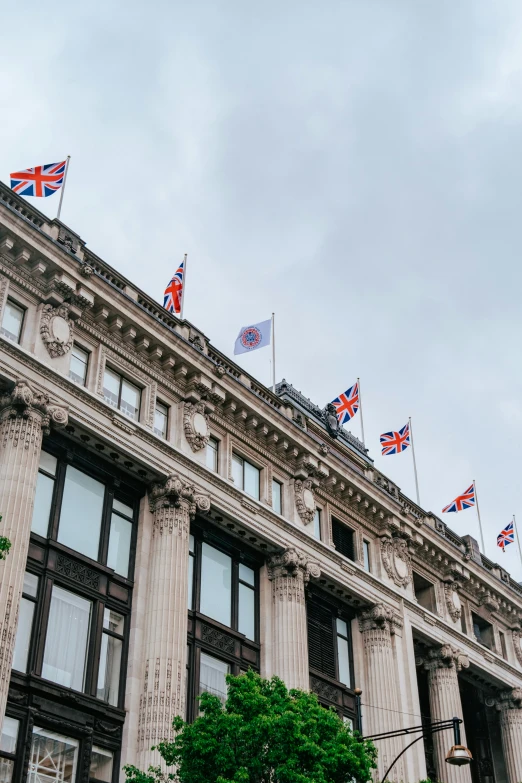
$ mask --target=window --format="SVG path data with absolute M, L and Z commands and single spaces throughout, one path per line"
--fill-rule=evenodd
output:
M 278 481 L 274 479 L 272 482 L 272 503 L 274 511 L 279 514 L 282 514 L 282 484 Z
M 90 770 L 89 774 L 90 778 L 107 783 L 111 783 L 114 759 L 114 755 L 112 751 L 93 745 L 91 755 Z
M 75 550 L 93 559 L 98 558 L 100 536 L 105 489 L 104 485 L 90 476 L 68 464 L 66 471 L 58 533 L 58 541 Z
M 33 728 L 31 751 L 28 774 L 28 783 L 75 783 L 79 744 L 77 740 L 54 733 L 41 728 Z
M 466 605 L 462 604 L 461 609 L 460 621 L 461 625 L 461 629 L 462 633 L 467 634 L 467 629 L 465 613 L 465 606 Z
M 0 738 L 0 779 L 1 783 L 11 783 L 13 777 L 19 729 L 19 721 L 5 715 L 2 727 Z
M 20 342 L 21 335 L 25 312 L 23 308 L 8 299 L 5 306 L 2 324 L 1 333 L 9 339 L 17 343 Z
M 47 538 L 47 536 L 57 468 L 57 459 L 52 455 L 42 450 L 40 453 L 40 459 L 33 513 L 31 530 Z
M 473 630 L 477 641 L 491 650 L 495 649 L 493 629 L 492 625 L 476 614 L 472 613 Z
M 133 508 L 114 498 L 111 519 L 108 551 L 107 558 L 107 566 L 114 569 L 120 576 L 128 577 L 131 541 L 133 524 Z
M 255 639 L 255 573 L 252 569 L 239 562 L 239 581 L 238 612 L 238 630 L 250 639 Z
M 25 572 L 22 596 L 19 609 L 19 617 L 13 659 L 12 668 L 26 673 L 31 638 L 38 586 L 38 577 L 28 572 Z
M 230 673 L 230 665 L 201 651 L 199 686 L 199 694 L 206 692 L 210 693 L 218 697 L 223 703 L 226 701 L 227 693 L 226 675 Z
M 81 348 L 76 344 L 74 344 L 72 350 L 70 363 L 69 376 L 74 382 L 84 387 L 86 383 L 89 357 L 89 353 L 85 350 Z
M 349 636 L 347 622 L 337 617 L 336 622 L 337 656 L 338 668 L 338 680 L 349 687 L 351 683 L 349 649 Z
M 155 434 L 164 439 L 167 439 L 168 417 L 168 406 L 160 402 L 156 401 L 154 423 L 154 430 Z
M 215 472 L 218 472 L 219 443 L 217 439 L 210 437 L 206 449 L 206 467 Z
M 141 397 L 141 390 L 129 381 L 124 378 L 114 371 L 106 367 L 104 375 L 104 379 L 103 392 L 105 400 L 112 406 L 118 409 L 125 415 L 132 419 L 139 420 L 139 413 Z
M 413 587 L 415 596 L 420 606 L 431 612 L 436 612 L 436 605 L 434 585 L 418 573 L 413 572 Z
M 227 626 L 231 626 L 232 564 L 232 557 L 203 542 L 202 547 L 200 612 Z
M 502 657 L 506 660 L 508 660 L 507 650 L 505 638 L 505 634 L 501 631 L 499 631 L 499 635 L 500 645 Z
M 260 470 L 246 460 L 234 453 L 232 455 L 232 474 L 234 483 L 242 490 L 257 500 L 260 496 Z
M 104 610 L 103 629 L 97 687 L 97 697 L 117 707 L 119 699 L 119 689 L 124 628 L 124 617 L 106 606 Z
M 190 533 L 189 540 L 189 553 L 188 576 L 188 608 L 191 609 L 193 608 L 193 592 L 194 572 L 195 550 L 195 541 L 194 536 Z
M 363 549 L 364 569 L 369 572 L 371 571 L 370 550 L 370 542 L 363 540 Z
M 313 522 L 313 531 L 314 537 L 321 541 L 321 510 L 316 507 Z
M 331 609 L 315 601 L 309 601 L 307 605 L 309 658 L 310 667 L 336 680 L 336 656 L 333 632 L 333 617 Z
M 91 620 L 92 602 L 85 599 L 54 584 L 52 591 L 42 671 L 42 677 L 69 688 L 80 691 L 84 689 L 87 658 L 87 647 Z
M 354 531 L 352 530 L 343 523 L 332 517 L 332 532 L 333 540 L 336 550 L 341 554 L 355 562 Z

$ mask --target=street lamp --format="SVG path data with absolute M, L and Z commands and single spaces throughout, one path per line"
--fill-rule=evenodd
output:
M 454 735 L 454 743 L 445 758 L 446 763 L 458 766 L 469 764 L 473 760 L 472 755 L 468 748 L 461 744 L 460 724 L 462 723 L 462 719 L 455 717 L 454 718 L 409 728 L 395 730 L 368 736 L 363 738 L 376 741 L 383 739 L 401 736 L 420 732 L 420 736 L 415 738 L 412 742 L 403 749 L 388 768 L 383 777 L 381 783 L 385 782 L 391 770 L 402 755 L 414 744 L 421 739 L 432 734 L 452 728 Z

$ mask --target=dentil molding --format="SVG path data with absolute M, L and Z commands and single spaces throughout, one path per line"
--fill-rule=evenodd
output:
M 307 525 L 313 521 L 316 509 L 315 499 L 313 489 L 313 483 L 311 479 L 307 479 L 303 481 L 298 479 L 294 481 L 295 500 L 296 506 L 299 516 L 304 524 Z
M 190 402 L 184 402 L 183 419 L 185 436 L 193 451 L 196 452 L 207 446 L 210 436 L 210 419 L 203 402 L 192 403 Z
M 383 564 L 387 574 L 394 582 L 398 587 L 406 587 L 412 580 L 412 572 L 411 557 L 408 548 L 408 544 L 404 539 L 397 537 L 392 538 L 387 536 L 381 539 L 381 556 Z
M 40 334 L 43 342 L 52 358 L 56 358 L 67 354 L 73 345 L 74 327 L 73 321 L 69 317 L 69 306 L 64 304 L 54 308 L 49 304 L 45 304 L 42 309 L 40 325 Z

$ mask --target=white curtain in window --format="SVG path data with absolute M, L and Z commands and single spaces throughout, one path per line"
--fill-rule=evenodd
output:
M 218 697 L 224 704 L 227 696 L 227 686 L 225 678 L 230 671 L 230 668 L 228 664 L 202 652 L 200 660 L 200 684 L 199 693 L 208 692 Z
M 42 676 L 59 684 L 79 691 L 83 690 L 87 647 L 91 612 L 91 602 L 61 588 L 53 586 L 42 672 Z

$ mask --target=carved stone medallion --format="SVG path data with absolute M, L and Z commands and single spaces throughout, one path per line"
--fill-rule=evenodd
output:
M 40 325 L 40 333 L 47 350 L 52 358 L 56 358 L 64 355 L 71 349 L 73 342 L 73 333 L 74 327 L 73 322 L 69 317 L 69 309 L 67 304 L 54 308 L 49 304 L 43 306 Z
M 340 424 L 337 416 L 337 412 L 335 407 L 332 403 L 328 403 L 325 407 L 323 411 L 323 418 L 325 422 L 326 426 L 328 432 L 332 438 L 337 438 L 339 434 L 340 428 Z
M 305 525 L 310 524 L 314 519 L 316 507 L 312 481 L 309 479 L 304 480 L 306 481 L 296 480 L 294 485 L 296 506 L 299 516 Z
M 444 591 L 447 608 L 451 618 L 455 622 L 460 619 L 462 611 L 462 606 L 458 592 L 458 583 L 454 582 L 444 582 Z
M 397 586 L 404 587 L 408 585 L 412 579 L 412 573 L 411 560 L 406 541 L 397 537 L 392 538 L 386 537 L 381 540 L 381 553 L 383 564 L 387 574 L 394 582 Z
M 512 629 L 513 644 L 517 660 L 520 666 L 522 666 L 522 631 L 518 628 Z
M 194 452 L 198 451 L 205 447 L 209 441 L 210 435 L 209 417 L 205 410 L 205 404 L 202 402 L 195 403 L 185 402 L 183 415 L 185 436 L 191 447 Z

